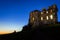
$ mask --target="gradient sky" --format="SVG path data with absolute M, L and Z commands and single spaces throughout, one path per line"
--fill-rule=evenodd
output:
M 0 34 L 5 33 L 13 32 L 14 30 L 19 31 L 21 30 L 23 26 L 28 24 L 29 14 L 31 11 L 36 10 L 42 10 L 44 8 L 49 8 L 47 7 L 53 5 L 51 4 L 56 4 L 58 8 L 58 20 L 60 23 L 60 0 L 0 0 Z

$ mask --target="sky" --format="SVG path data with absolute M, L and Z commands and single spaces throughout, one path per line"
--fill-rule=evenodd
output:
M 0 0 L 0 34 L 9 33 L 14 32 L 14 30 L 19 31 L 21 31 L 23 27 L 23 26 L 28 24 L 29 16 L 30 12 L 34 10 L 43 10 L 41 9 L 46 8 L 47 10 L 48 6 L 54 5 L 52 4 L 56 4 L 58 8 L 58 14 L 57 12 L 58 18 L 58 22 L 60 22 L 60 0 Z

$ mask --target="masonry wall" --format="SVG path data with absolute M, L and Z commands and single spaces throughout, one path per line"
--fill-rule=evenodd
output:
M 30 21 L 29 20 L 30 24 L 39 26 L 37 25 L 41 24 L 56 24 L 58 22 L 57 19 L 57 12 L 58 10 L 56 5 L 53 5 L 51 6 L 47 9 L 43 9 L 42 11 L 36 10 L 35 10 L 30 13 L 30 17 L 29 19 Z

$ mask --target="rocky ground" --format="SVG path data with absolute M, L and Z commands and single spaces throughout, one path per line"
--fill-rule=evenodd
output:
M 60 24 L 56 24 L 52 25 L 43 25 L 35 26 L 35 28 L 31 28 L 33 27 L 30 25 L 28 25 L 24 26 L 21 32 L 13 33 L 4 35 L 0 35 L 0 40 L 60 40 Z

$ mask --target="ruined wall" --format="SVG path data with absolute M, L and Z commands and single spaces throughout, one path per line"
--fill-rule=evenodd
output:
M 52 5 L 51 7 L 50 5 L 48 9 L 43 9 L 41 10 L 43 11 L 35 10 L 31 12 L 29 18 L 30 16 L 29 20 L 30 24 L 34 25 L 45 24 L 54 24 L 58 22 L 57 19 L 57 12 L 58 10 L 56 5 Z

